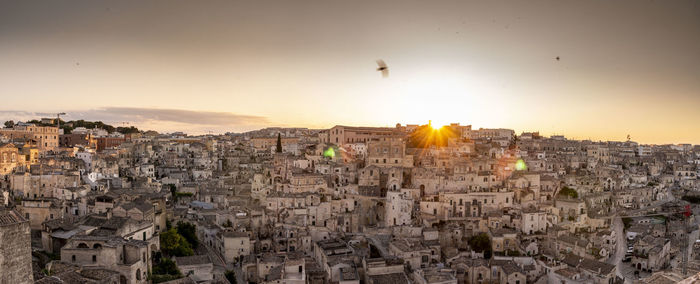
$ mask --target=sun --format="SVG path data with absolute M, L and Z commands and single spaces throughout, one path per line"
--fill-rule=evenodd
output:
M 439 122 L 435 122 L 431 120 L 429 123 L 430 128 L 436 131 L 438 131 L 442 128 L 446 126 L 447 126 L 447 124 Z

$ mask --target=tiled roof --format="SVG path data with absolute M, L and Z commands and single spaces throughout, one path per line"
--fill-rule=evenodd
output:
M 0 211 L 0 226 L 10 225 L 19 223 L 26 222 L 26 221 L 20 214 L 13 210 L 9 210 L 11 211 Z

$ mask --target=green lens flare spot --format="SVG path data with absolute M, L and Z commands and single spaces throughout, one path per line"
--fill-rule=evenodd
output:
M 527 167 L 524 161 L 525 160 L 520 159 L 516 162 L 515 167 L 515 169 L 518 171 L 522 171 L 527 169 Z
M 335 156 L 335 152 L 333 148 L 331 147 L 328 148 L 328 149 L 323 152 L 323 156 L 325 157 L 334 158 Z

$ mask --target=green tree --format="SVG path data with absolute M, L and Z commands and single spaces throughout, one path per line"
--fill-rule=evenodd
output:
M 479 253 L 483 252 L 485 258 L 490 258 L 491 254 L 491 241 L 489 237 L 486 233 L 481 233 L 479 234 L 471 237 L 468 241 L 469 246 L 475 251 Z
M 186 222 L 179 221 L 177 224 L 177 232 L 184 237 L 191 246 L 191 247 L 195 248 L 198 246 L 199 242 L 198 238 L 196 234 L 196 225 Z
M 558 194 L 562 196 L 568 196 L 572 198 L 578 198 L 578 195 L 577 191 L 573 189 L 566 186 L 564 186 L 559 192 Z
M 12 128 L 14 125 L 15 124 L 13 120 L 8 120 L 10 121 L 5 121 L 4 124 L 5 128 Z
M 123 134 L 129 134 L 138 133 L 140 132 L 139 129 L 133 126 L 129 126 L 131 127 L 118 127 L 117 126 L 116 131 Z
M 153 266 L 153 274 L 160 274 L 181 275 L 181 273 L 174 261 L 168 258 L 162 258 L 160 262 L 156 265 Z
M 168 184 L 171 194 L 173 201 L 177 202 L 178 198 L 177 193 L 177 188 L 175 184 Z
M 161 251 L 167 255 L 172 256 L 190 256 L 194 254 L 193 250 L 190 244 L 185 237 L 179 234 L 175 228 L 172 228 L 167 231 L 161 234 L 160 239 Z
M 225 272 L 225 276 L 228 281 L 232 284 L 237 284 L 236 275 L 235 277 L 235 272 L 232 270 L 228 270 Z
M 72 127 L 65 125 L 61 124 L 61 127 L 59 128 L 63 129 L 64 132 L 62 133 L 67 134 L 71 134 L 73 129 Z
M 278 153 L 282 153 L 282 146 L 281 139 L 281 135 L 282 134 L 278 133 L 277 141 L 276 152 Z

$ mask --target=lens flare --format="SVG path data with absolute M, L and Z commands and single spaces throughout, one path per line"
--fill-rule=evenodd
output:
M 518 171 L 520 171 L 527 170 L 527 166 L 524 161 L 525 160 L 519 159 L 518 159 L 515 165 L 515 169 Z
M 430 128 L 436 131 L 439 131 L 443 128 L 449 125 L 448 123 L 439 122 L 435 122 L 431 120 L 429 123 Z
M 324 157 L 333 158 L 335 157 L 335 152 L 333 148 L 331 147 L 330 147 L 325 151 L 324 150 L 323 155 Z

